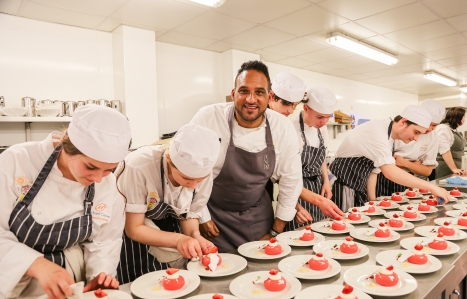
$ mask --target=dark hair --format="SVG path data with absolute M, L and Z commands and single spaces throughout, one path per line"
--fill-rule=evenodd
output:
M 71 156 L 78 155 L 83 155 L 83 154 L 80 150 L 76 148 L 72 142 L 70 140 L 68 136 L 67 129 L 63 129 L 62 132 L 61 142 L 63 149 L 67 155 Z
M 287 106 L 292 106 L 295 104 L 292 102 L 288 101 L 281 98 L 275 94 L 274 95 L 274 101 L 276 101 L 276 102 L 280 101 L 282 105 Z
M 393 121 L 395 122 L 399 122 L 403 117 L 399 115 L 397 115 L 394 119 Z M 408 126 L 411 125 L 415 124 L 415 125 L 417 124 L 407 119 L 406 122 Z
M 462 107 L 453 107 L 448 110 L 444 118 L 441 122 L 441 124 L 448 124 L 452 129 L 456 129 L 460 124 L 461 126 L 462 118 L 464 117 L 465 113 L 465 109 Z
M 236 85 L 236 81 L 238 77 L 242 72 L 250 70 L 254 70 L 262 73 L 266 76 L 268 83 L 268 90 L 270 89 L 271 85 L 271 81 L 269 75 L 268 68 L 263 62 L 256 60 L 252 61 L 250 61 L 243 63 L 237 73 L 236 78 L 235 76 L 234 86 Z

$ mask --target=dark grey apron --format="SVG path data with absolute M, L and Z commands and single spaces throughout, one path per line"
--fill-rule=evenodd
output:
M 467 142 L 461 133 L 453 130 L 454 142 L 450 149 L 452 157 L 458 169 L 462 169 L 462 158 L 464 155 L 464 149 Z M 452 174 L 452 172 L 444 160 L 438 153 L 437 160 L 439 164 L 435 171 L 436 173 L 436 178 L 444 177 Z
M 91 209 L 93 204 L 94 192 L 94 183 L 89 186 L 86 190 L 84 203 L 84 215 L 65 221 L 46 225 L 42 225 L 35 221 L 28 207 L 38 193 L 54 165 L 61 151 L 62 145 L 60 144 L 55 149 L 48 159 L 31 187 L 22 200 L 18 201 L 13 211 L 10 216 L 9 223 L 10 230 L 17 238 L 19 242 L 23 243 L 37 251 L 43 253 L 45 258 L 65 268 L 65 258 L 63 250 L 74 246 L 85 241 L 90 237 L 92 230 L 92 220 Z
M 207 205 L 212 218 L 220 232 L 219 236 L 214 238 L 213 242 L 218 248 L 220 252 L 235 252 L 239 246 L 247 242 L 259 240 L 263 236 L 268 233 L 272 226 L 274 219 L 274 214 L 270 198 L 265 188 L 267 182 L 271 177 L 274 171 L 276 158 L 269 123 L 266 117 L 266 148 L 258 153 L 252 153 L 236 147 L 233 141 L 234 106 L 230 108 L 228 120 L 230 132 L 230 141 L 222 169 L 218 176 L 214 179 L 212 193 Z

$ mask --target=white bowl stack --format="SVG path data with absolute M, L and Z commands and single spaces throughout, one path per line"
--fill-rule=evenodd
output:
M 37 105 L 35 109 L 36 113 L 37 116 L 44 117 L 57 117 L 61 110 L 61 108 L 60 104 L 40 104 L 42 105 Z

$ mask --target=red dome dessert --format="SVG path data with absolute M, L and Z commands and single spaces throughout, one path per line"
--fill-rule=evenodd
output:
M 463 226 L 467 226 L 467 212 L 465 212 L 465 214 L 464 212 L 458 220 L 458 225 Z
M 405 214 L 403 214 L 405 218 L 416 219 L 418 216 L 416 212 L 415 212 L 411 206 L 408 206 L 406 211 L 403 213 Z
M 380 206 L 385 207 L 389 207 L 391 206 L 391 202 L 388 202 L 390 201 L 386 198 L 385 198 L 380 202 Z
M 177 273 L 180 270 L 178 269 L 173 268 L 169 268 L 166 270 L 167 276 L 162 280 L 164 289 L 169 290 L 176 290 L 180 289 L 184 286 L 185 282 L 183 276 L 182 276 Z
M 452 226 L 450 222 L 446 221 L 442 224 L 444 225 L 438 228 L 438 232 L 440 232 L 447 236 L 451 236 L 455 235 L 455 230 Z
M 224 299 L 224 296 L 223 296 L 219 294 L 214 294 L 212 298 L 213 299 Z
M 334 298 L 337 299 L 358 299 L 358 297 L 352 294 L 353 292 L 353 287 L 347 284 L 346 284 L 343 289 L 340 295 Z
M 101 299 L 107 299 L 107 293 L 105 292 L 100 288 L 98 288 L 94 293 L 95 297 Z
M 326 269 L 329 267 L 329 263 L 327 259 L 324 257 L 322 253 L 318 252 L 309 260 L 308 264 L 310 268 L 317 271 L 321 271 Z
M 393 271 L 393 267 L 392 265 L 385 268 L 381 268 L 378 273 L 375 274 L 375 280 L 379 285 L 386 286 L 394 286 L 398 283 L 399 279 L 397 274 Z
M 418 210 L 421 211 L 430 211 L 430 209 L 431 209 L 429 205 L 428 205 L 426 200 L 422 200 L 420 204 L 418 206 Z
M 378 227 L 374 234 L 377 237 L 382 238 L 386 238 L 390 237 L 391 233 L 390 231 L 383 222 L 380 222 Z
M 461 193 L 458 189 L 457 187 L 453 187 L 455 188 L 450 191 L 450 195 L 456 196 L 460 196 L 461 194 Z
M 447 241 L 444 240 L 444 234 L 439 232 L 437 236 L 438 237 L 435 237 L 433 241 L 429 243 L 428 244 L 429 247 L 436 250 L 446 250 L 448 247 Z
M 402 201 L 402 197 L 399 192 L 397 192 L 391 196 L 391 199 L 394 201 Z
M 269 273 L 269 278 L 264 281 L 264 287 L 269 291 L 276 292 L 284 290 L 286 286 L 286 281 L 282 276 L 277 269 L 271 269 Z
M 424 194 L 429 193 L 429 190 L 427 189 L 419 189 L 419 192 Z
M 300 238 L 300 240 L 305 241 L 310 241 L 314 239 L 314 234 L 311 230 L 311 228 L 310 226 L 306 226 L 303 234 Z
M 334 231 L 335 230 L 341 231 L 346 229 L 346 224 L 342 221 L 340 217 L 337 217 L 335 221 L 332 223 L 331 227 Z
M 218 253 L 218 247 L 214 246 L 204 252 L 204 256 L 202 260 L 202 264 L 204 265 L 206 270 L 215 271 L 217 267 L 218 266 L 222 263 L 222 259 L 220 255 Z
M 371 200 L 366 207 L 368 208 L 363 212 L 371 213 L 374 213 L 376 210 L 374 204 L 373 200 L 372 202 Z
M 357 208 L 352 208 L 351 212 L 347 215 L 348 219 L 353 221 L 357 221 L 361 220 L 361 214 L 359 213 Z
M 388 222 L 391 227 L 399 228 L 403 227 L 404 223 L 404 221 L 400 219 L 398 214 L 394 213 L 396 214 L 393 214 L 393 218 L 391 218 Z
M 340 251 L 347 254 L 353 254 L 358 252 L 358 245 L 354 242 L 352 237 L 348 236 L 349 237 L 346 237 L 344 242 L 340 245 Z
M 437 199 L 433 196 L 431 194 L 431 197 L 430 195 L 426 201 L 426 204 L 430 206 L 436 206 L 438 203 Z
M 405 195 L 408 197 L 415 197 L 417 195 L 415 191 L 414 192 L 413 188 L 409 188 L 406 192 Z
M 282 252 L 282 248 L 280 244 L 278 243 L 277 242 L 275 238 L 271 238 L 269 242 L 270 243 L 266 245 L 264 249 L 266 254 L 271 255 L 277 255 L 281 253 Z
M 418 265 L 426 264 L 428 260 L 428 258 L 424 252 L 423 253 L 424 246 L 418 243 L 414 247 L 413 255 L 408 258 L 408 262 L 414 264 L 420 264 Z

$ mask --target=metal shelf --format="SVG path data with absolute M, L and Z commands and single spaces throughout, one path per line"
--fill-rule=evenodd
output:
M 0 116 L 0 122 L 22 122 L 26 123 L 37 122 L 70 122 L 72 118 L 73 117 L 25 117 L 17 116 L 19 117 L 4 116 Z

